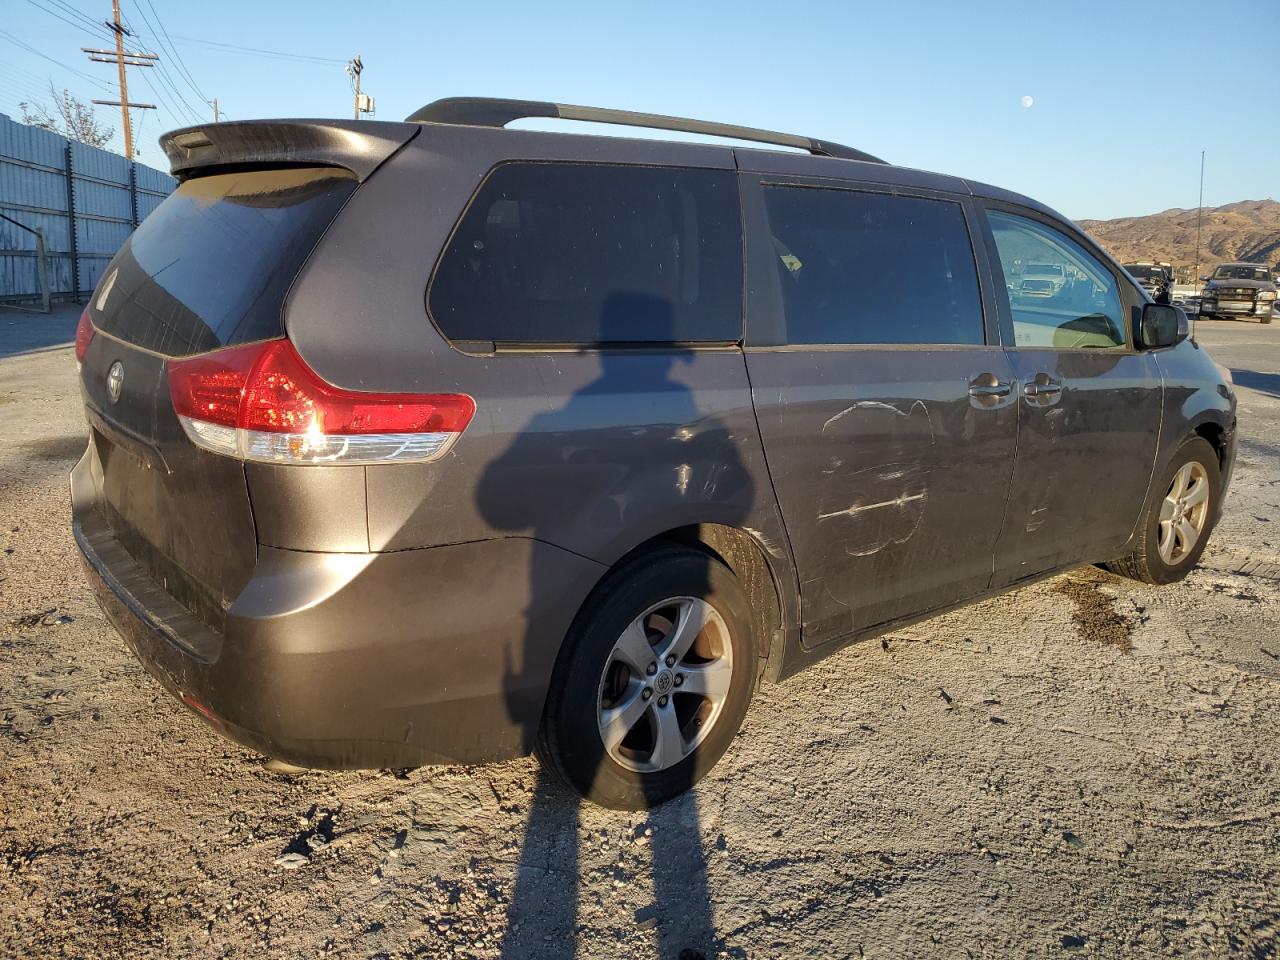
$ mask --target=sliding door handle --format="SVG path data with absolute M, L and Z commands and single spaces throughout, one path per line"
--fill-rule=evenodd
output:
M 973 378 L 969 383 L 968 392 L 971 397 L 979 399 L 996 399 L 1009 396 L 1014 386 L 1011 381 L 1005 382 L 1000 381 L 994 374 L 984 373 Z
M 1062 386 L 1060 383 L 1048 382 L 1042 382 L 1037 380 L 1026 383 L 1023 388 L 1024 395 L 1031 398 L 1056 396 L 1062 393 Z

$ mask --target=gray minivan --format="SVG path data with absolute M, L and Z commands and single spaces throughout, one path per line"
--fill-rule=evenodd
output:
M 180 183 L 106 268 L 76 333 L 90 445 L 71 475 L 75 535 L 102 606 L 149 672 L 217 730 L 273 758 L 304 767 L 350 768 L 486 762 L 537 751 L 571 786 L 599 804 L 634 809 L 684 790 L 715 763 L 738 731 L 757 683 L 782 680 L 846 644 L 1086 562 L 1156 584 L 1180 580 L 1196 562 L 1220 513 L 1235 454 L 1235 395 L 1176 308 L 1157 304 L 1075 225 L 1029 198 L 955 177 L 896 167 L 839 144 L 721 124 L 526 101 L 455 99 L 429 104 L 405 123 L 253 120 L 178 130 L 161 140 Z M 773 150 L 503 129 L 525 116 L 592 120 L 757 140 Z M 1031 265 L 1053 267 L 1053 289 L 1022 281 Z

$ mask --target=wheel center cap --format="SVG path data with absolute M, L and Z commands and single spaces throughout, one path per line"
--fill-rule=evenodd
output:
M 673 676 L 670 671 L 663 670 L 655 677 L 654 684 L 654 688 L 658 694 L 666 694 L 670 693 L 674 685 Z

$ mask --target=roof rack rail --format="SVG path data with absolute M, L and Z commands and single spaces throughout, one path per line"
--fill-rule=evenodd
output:
M 405 119 L 410 122 L 502 127 L 515 120 L 529 118 L 553 118 L 677 131 L 745 140 L 803 149 L 814 155 L 884 164 L 884 160 L 851 147 L 802 136 L 728 124 L 614 109 L 511 99 L 457 97 L 437 100 L 421 108 Z

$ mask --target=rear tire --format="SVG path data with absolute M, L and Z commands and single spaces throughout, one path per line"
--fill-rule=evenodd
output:
M 598 586 L 577 616 L 562 649 L 551 682 L 538 745 L 539 758 L 584 798 L 606 807 L 635 810 L 659 804 L 685 791 L 705 775 L 728 748 L 744 719 L 758 676 L 759 642 L 753 634 L 749 603 L 732 572 L 711 555 L 678 545 L 651 550 L 627 562 Z
M 1153 498 L 1145 507 L 1133 553 L 1103 565 L 1111 572 L 1147 583 L 1166 584 L 1181 580 L 1193 569 L 1206 546 L 1219 511 L 1221 491 L 1220 466 L 1216 451 L 1208 441 L 1197 436 L 1184 441 L 1153 488 Z

